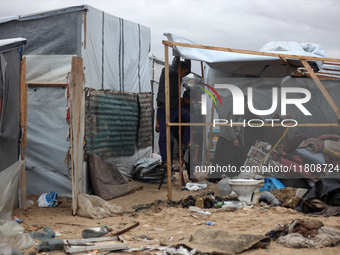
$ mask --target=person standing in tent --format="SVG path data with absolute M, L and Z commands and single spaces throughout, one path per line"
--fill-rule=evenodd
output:
M 244 126 L 233 126 L 226 126 L 222 128 L 216 145 L 215 153 L 212 165 L 218 168 L 218 166 L 221 168 L 230 166 L 237 170 L 235 171 L 229 171 L 223 174 L 230 178 L 240 174 L 240 168 L 243 164 L 246 158 L 246 154 L 244 136 Z M 248 117 L 249 113 L 247 102 L 247 97 L 245 97 L 244 104 L 245 115 L 233 115 L 231 110 L 228 114 L 226 120 L 232 120 L 233 123 L 242 123 L 244 119 Z M 224 173 L 219 172 L 209 173 L 207 180 L 211 182 L 216 182 L 222 179 L 222 174 Z
M 183 77 L 187 75 L 191 72 L 191 61 L 186 59 L 184 61 L 180 61 L 180 57 L 175 56 L 172 63 L 169 67 L 169 79 L 170 101 L 170 122 L 174 122 L 175 120 L 179 118 L 179 102 L 178 98 L 179 80 L 180 75 L 180 83 Z M 165 166 L 167 161 L 166 140 L 166 127 L 165 98 L 165 68 L 163 68 L 160 78 L 159 83 L 159 87 L 157 97 L 156 99 L 157 103 L 157 112 L 159 136 L 159 146 L 160 152 L 162 159 L 162 165 Z M 190 126 L 185 126 L 183 131 L 182 144 L 182 149 L 187 149 L 190 145 Z M 185 109 L 181 108 L 181 123 L 190 123 L 190 112 Z

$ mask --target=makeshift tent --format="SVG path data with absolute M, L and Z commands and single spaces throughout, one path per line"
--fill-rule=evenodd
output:
M 81 194 L 84 187 L 83 182 L 88 173 L 84 173 L 83 144 L 84 146 L 85 126 L 92 120 L 85 120 L 85 89 L 118 91 L 123 94 L 132 93 L 147 93 L 151 96 L 151 88 L 150 83 L 152 71 L 149 60 L 150 42 L 150 29 L 144 26 L 111 15 L 90 6 L 83 5 L 40 13 L 15 17 L 0 21 L 0 38 L 21 36 L 26 37 L 28 42 L 24 52 L 27 59 L 28 109 L 28 135 L 26 160 L 27 164 L 27 183 L 28 193 L 38 195 L 47 191 L 54 191 L 61 195 L 71 195 L 72 189 Z M 123 165 L 131 161 L 131 168 L 138 158 L 151 154 L 151 146 L 145 146 L 139 149 L 136 145 L 128 155 L 122 155 L 113 157 L 115 161 Z M 94 99 L 91 104 L 98 104 L 100 96 L 86 94 L 86 101 Z M 71 158 L 70 167 L 63 160 L 71 147 Z M 137 141 L 137 136 L 128 137 L 129 142 Z M 149 135 L 151 127 L 146 130 L 144 136 Z M 74 183 L 71 182 L 71 171 L 73 171 Z M 111 96 L 106 96 L 106 100 L 114 100 Z M 68 137 L 69 124 L 70 120 L 70 136 Z M 124 116 L 124 107 L 120 112 Z M 92 133 L 86 139 L 96 134 Z M 105 149 L 110 151 L 110 145 Z
M 12 209 L 18 207 L 18 203 L 21 209 L 26 206 L 25 201 L 25 187 L 24 183 L 25 173 L 25 162 L 20 159 L 24 159 L 25 129 L 25 118 L 26 120 L 25 104 L 27 96 L 24 84 L 24 68 L 25 62 L 22 58 L 22 50 L 23 46 L 27 41 L 23 38 L 8 39 L 0 40 L 0 195 L 0 219 L 10 219 L 11 215 Z
M 300 44 L 293 42 L 272 42 L 266 45 L 259 51 L 250 51 L 201 45 L 176 35 L 170 34 L 165 34 L 169 41 L 164 41 L 165 49 L 165 62 L 168 62 L 168 46 L 172 47 L 184 58 L 203 62 L 207 64 L 204 83 L 219 89 L 215 89 L 221 98 L 222 104 L 216 104 L 217 115 L 213 113 L 212 102 L 210 99 L 210 107 L 212 111 L 208 111 L 207 118 L 208 125 L 213 125 L 213 119 L 227 119 L 227 115 L 232 108 L 235 98 L 230 90 L 223 88 L 220 84 L 234 85 L 241 94 L 246 94 L 252 91 L 256 96 L 248 95 L 248 106 L 250 97 L 254 109 L 261 110 L 272 109 L 272 104 L 275 110 L 262 117 L 273 120 L 273 116 L 291 115 L 290 119 L 296 119 L 300 126 L 290 129 L 291 134 L 307 132 L 313 132 L 315 136 L 325 133 L 334 133 L 339 134 L 338 123 L 340 117 L 339 102 L 334 102 L 333 97 L 340 95 L 339 84 L 340 73 L 339 64 L 340 60 L 325 57 L 322 46 L 310 43 Z M 283 105 L 274 105 L 274 100 L 264 100 L 272 98 L 274 87 L 278 89 L 290 87 L 308 89 L 312 98 L 307 98 L 305 106 L 312 115 L 307 115 L 296 105 L 288 105 L 285 112 L 281 107 Z M 305 98 L 298 92 L 291 93 L 292 98 L 297 100 Z M 171 123 L 167 118 L 168 129 L 179 124 Z M 171 186 L 168 195 L 171 201 Z M 320 75 L 314 74 L 321 70 Z M 325 79 L 321 83 L 319 78 Z M 170 148 L 169 142 L 166 148 Z

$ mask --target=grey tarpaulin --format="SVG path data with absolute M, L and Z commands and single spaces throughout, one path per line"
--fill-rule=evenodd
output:
M 20 69 L 21 53 L 18 49 L 27 41 L 21 37 L 16 39 L 8 40 L 0 40 L 0 146 L 0 172 L 2 171 L 14 163 L 19 159 L 19 149 L 20 127 Z

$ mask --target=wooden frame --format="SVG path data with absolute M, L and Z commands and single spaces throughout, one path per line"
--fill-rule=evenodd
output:
M 83 184 L 84 179 L 83 176 L 83 171 L 84 153 L 83 148 L 84 144 L 85 120 L 85 98 L 84 85 L 83 62 L 83 58 L 77 57 L 72 57 L 72 62 L 71 77 L 69 86 L 70 100 L 69 99 L 70 105 L 70 149 L 69 151 L 71 159 L 72 183 L 72 211 L 73 215 L 76 215 L 77 209 L 78 195 L 82 194 L 84 185 Z
M 166 100 L 165 104 L 166 110 L 166 131 L 167 153 L 167 162 L 168 184 L 168 200 L 172 201 L 171 176 L 171 158 L 170 131 L 170 127 L 173 126 L 213 126 L 213 123 L 170 123 L 170 103 L 169 80 L 169 52 L 168 54 L 169 47 L 177 46 L 210 50 L 214 50 L 228 52 L 257 55 L 264 56 L 277 57 L 281 59 L 284 63 L 288 64 L 287 59 L 295 59 L 300 60 L 302 64 L 306 69 L 330 105 L 340 121 L 340 111 L 336 104 L 323 85 L 318 77 L 310 66 L 307 60 L 312 61 L 320 61 L 325 62 L 325 64 L 335 65 L 336 66 L 340 65 L 340 59 L 330 58 L 317 57 L 313 57 L 298 55 L 285 54 L 255 51 L 243 50 L 219 47 L 200 45 L 167 41 L 163 41 L 164 48 L 165 68 L 165 90 Z M 322 126 L 335 126 L 339 126 L 339 123 L 305 123 L 303 124 L 298 124 L 298 126 L 315 126 L 313 127 Z M 225 125 L 227 124 L 216 124 L 219 126 Z

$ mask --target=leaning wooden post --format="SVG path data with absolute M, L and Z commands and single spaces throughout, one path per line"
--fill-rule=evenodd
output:
M 309 64 L 305 59 L 300 59 L 301 62 L 304 66 L 311 76 L 315 83 L 318 87 L 330 105 L 336 114 L 338 118 L 339 121 L 340 119 L 340 111 L 339 109 L 332 98 L 331 97 L 328 92 L 323 85 Z
M 170 100 L 169 79 L 169 62 L 168 49 L 168 45 L 164 45 L 165 63 L 165 101 L 166 121 L 166 133 L 167 163 L 167 178 L 168 196 L 168 200 L 172 202 L 172 197 L 171 178 L 171 136 L 170 131 L 171 133 L 170 126 Z

